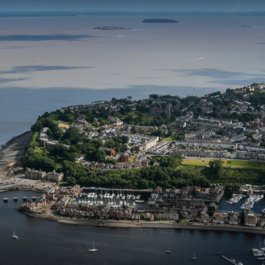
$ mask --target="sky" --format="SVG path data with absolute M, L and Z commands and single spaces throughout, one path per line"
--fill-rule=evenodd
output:
M 20 11 L 24 12 L 41 11 L 74 11 L 97 12 L 95 11 L 104 12 L 136 12 L 155 11 L 153 12 L 162 11 L 228 11 L 265 11 L 265 0 L 0 0 L 1 11 Z

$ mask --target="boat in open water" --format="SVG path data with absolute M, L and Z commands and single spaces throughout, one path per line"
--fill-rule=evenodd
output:
M 99 249 L 95 248 L 95 245 L 93 240 L 92 247 L 91 249 L 90 247 L 88 251 L 92 253 L 95 252 L 99 251 L 97 250 Z
M 19 237 L 18 236 L 15 231 L 14 229 L 12 236 L 13 239 L 18 240 Z
M 223 255 L 221 255 L 222 258 L 234 265 L 243 265 L 243 264 L 240 260 L 238 263 L 235 259 L 231 259 Z
M 193 255 L 189 258 L 194 261 L 197 260 L 197 256 L 194 252 Z

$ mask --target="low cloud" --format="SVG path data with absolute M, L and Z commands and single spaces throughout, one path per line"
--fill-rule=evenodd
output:
M 263 83 L 265 80 L 265 76 L 264 78 L 258 77 L 256 78 L 248 78 L 236 79 L 220 80 L 216 80 L 208 82 L 209 83 L 213 83 L 225 85 L 230 86 L 243 86 L 248 85 L 254 83 Z
M 94 67 L 88 66 L 62 66 L 58 65 L 53 66 L 45 65 L 29 65 L 27 66 L 15 66 L 8 70 L 0 71 L 1 74 L 18 74 L 42 71 L 59 71 L 70 70 L 85 69 L 89 69 Z
M 235 80 L 235 81 L 239 80 L 243 81 L 248 80 L 258 80 L 256 79 L 264 80 L 265 76 L 263 73 L 251 73 L 235 71 L 228 71 L 215 68 L 203 68 L 201 69 L 193 69 L 173 70 L 167 70 L 175 73 L 182 74 L 189 76 L 198 77 L 206 77 L 213 80 L 212 81 L 212 82 L 223 83 Z
M 179 73 L 182 73 L 187 75 L 196 76 L 206 77 L 213 78 L 224 79 L 236 77 L 241 76 L 243 76 L 250 75 L 243 72 L 231 71 L 222 70 L 214 68 L 203 68 L 201 69 L 190 69 L 178 70 L 175 72 Z
M 61 34 L 50 34 L 46 35 L 1 35 L 0 37 L 0 41 L 4 42 L 5 41 L 21 41 L 23 42 L 32 41 L 74 41 L 91 38 L 94 38 L 94 36 L 84 35 L 79 35 Z
M 28 79 L 26 78 L 0 78 L 0 84 L 4 84 L 12 82 L 24 81 Z
M 184 62 L 192 62 L 203 61 L 207 58 L 203 56 L 200 57 L 198 57 L 184 60 Z

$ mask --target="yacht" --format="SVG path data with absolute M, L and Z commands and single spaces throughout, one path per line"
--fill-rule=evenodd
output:
M 95 248 L 95 245 L 93 240 L 92 248 L 88 248 L 90 249 L 88 251 L 92 253 L 92 252 L 96 252 L 99 250 Z
M 165 254 L 171 254 L 171 251 L 169 247 L 168 246 L 167 250 L 164 251 Z
M 192 260 L 197 260 L 197 257 L 195 253 L 189 258 Z
M 18 240 L 18 236 L 15 231 L 14 229 L 12 236 L 13 239 Z
M 221 257 L 229 262 L 234 265 L 243 265 L 243 264 L 240 260 L 238 263 L 235 259 L 231 259 L 223 255 L 221 255 Z

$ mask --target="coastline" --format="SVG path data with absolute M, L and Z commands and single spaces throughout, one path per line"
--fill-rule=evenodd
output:
M 9 191 L 18 190 L 23 190 L 40 192 L 44 192 L 48 190 L 56 184 L 52 182 L 41 182 L 37 180 L 25 179 L 23 173 L 13 173 L 13 167 L 19 166 L 19 162 L 24 152 L 24 150 L 30 140 L 32 135 L 32 131 L 27 131 L 23 133 L 14 137 L 0 147 L 0 193 Z
M 265 229 L 256 227 L 237 226 L 229 225 L 205 224 L 194 223 L 190 224 L 182 224 L 171 222 L 166 221 L 162 222 L 158 221 L 142 221 L 108 220 L 99 220 L 77 219 L 37 213 L 34 213 L 27 211 L 21 207 L 16 209 L 29 217 L 43 220 L 56 222 L 61 224 L 87 226 L 92 226 L 100 228 L 123 228 L 154 229 L 164 229 L 187 230 L 212 231 L 221 232 L 246 233 L 253 234 L 265 235 Z
M 265 229 L 257 227 L 235 226 L 231 225 L 201 224 L 197 223 L 187 224 L 180 224 L 172 222 L 166 221 L 162 222 L 156 221 L 143 221 L 101 220 L 96 220 L 78 219 L 62 217 L 51 215 L 44 214 L 34 213 L 27 211 L 21 206 L 16 209 L 30 217 L 38 219 L 51 221 L 63 224 L 76 225 L 85 225 L 98 227 L 121 228 L 133 228 L 166 229 L 189 230 L 211 231 L 230 232 L 237 232 L 255 234 L 265 235 Z M 49 185 L 53 184 L 55 183 L 46 183 L 47 187 L 41 186 L 37 181 L 33 181 L 26 184 L 24 184 L 17 182 L 7 185 L 2 185 L 0 188 L 0 193 L 15 190 L 25 190 L 39 192 L 43 192 L 47 191 Z M 29 137 L 29 131 L 15 137 L 6 143 L 4 147 L 1 148 L 0 153 L 0 162 L 3 157 L 3 151 L 10 152 L 10 147 L 19 143 L 20 149 L 26 146 L 25 136 Z M 17 162 L 19 156 L 15 155 L 13 159 Z M 21 178 L 18 177 L 13 178 L 17 181 Z M 1 181 L 1 173 L 0 175 L 0 183 Z M 6 176 L 3 180 L 7 180 Z
M 2 177 L 2 179 L 6 178 L 10 176 L 12 169 L 11 171 L 12 166 L 17 165 L 21 158 L 24 152 L 24 150 L 30 140 L 32 135 L 32 131 L 28 131 L 14 137 L 11 139 L 6 143 L 1 146 L 0 151 L 0 180 Z

